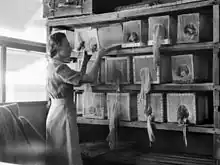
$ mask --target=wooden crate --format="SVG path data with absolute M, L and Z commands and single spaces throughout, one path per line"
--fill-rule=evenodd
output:
M 43 18 L 50 17 L 59 17 L 75 15 L 80 15 L 84 13 L 85 12 L 91 13 L 92 0 L 79 0 L 73 1 L 73 4 L 71 5 L 64 4 L 68 1 L 66 0 L 43 0 Z M 84 10 L 82 9 L 85 8 Z
M 101 119 L 105 119 L 107 116 L 106 102 L 106 98 L 105 93 L 93 93 L 94 95 L 93 97 L 94 101 L 93 106 L 89 108 L 85 108 L 85 104 L 83 101 L 83 117 L 88 118 Z
M 83 106 L 82 97 L 82 93 L 75 93 L 75 99 L 76 109 L 77 115 L 82 115 L 83 113 Z
M 154 84 L 166 83 L 171 82 L 172 78 L 171 71 L 171 59 L 169 56 L 165 56 L 161 55 L 160 66 L 158 70 L 156 72 L 153 68 L 153 55 L 145 55 L 143 56 L 134 56 L 133 59 L 133 75 L 134 83 L 137 84 L 141 84 L 140 71 L 142 68 L 147 67 L 150 69 L 151 78 L 151 82 Z
M 128 93 L 107 93 L 107 106 L 108 120 L 109 118 L 111 113 L 112 107 L 114 104 L 117 98 L 118 98 L 120 105 L 120 120 L 126 121 L 130 121 L 138 119 L 137 118 L 137 103 L 136 96 L 132 94 Z
M 122 25 L 119 23 L 115 24 L 111 24 L 107 26 L 106 24 L 106 26 L 102 26 L 98 28 L 98 35 L 99 43 L 102 48 L 105 48 L 110 46 L 114 44 L 122 44 L 123 42 L 123 34 Z
M 148 103 L 146 99 L 143 101 L 145 101 L 144 104 L 149 104 L 149 105 L 152 109 L 152 114 L 154 118 L 154 121 L 157 122 L 164 122 L 164 108 L 163 104 L 164 100 L 164 97 L 162 93 L 151 93 L 150 95 L 149 93 L 150 100 Z M 143 107 L 139 104 L 139 100 L 140 94 L 138 94 L 137 97 L 137 111 L 138 121 L 147 121 L 147 119 L 145 115 L 145 107 Z
M 83 28 L 75 29 L 75 32 L 74 49 L 77 53 L 78 52 L 77 48 L 79 48 L 80 43 L 83 41 L 85 44 L 85 49 L 88 53 L 89 54 L 94 54 L 98 51 L 100 46 L 99 45 L 97 30 L 96 28 L 86 27 L 87 28 Z
M 89 14 L 97 14 L 109 12 L 113 12 L 116 7 L 121 6 L 122 6 L 138 2 L 141 2 L 141 0 L 131 0 L 121 1 L 115 0 L 111 1 L 95 0 L 43 0 L 43 17 L 62 17 L 73 16 Z M 61 4 L 67 2 L 65 1 L 73 2 L 72 5 L 69 5 L 61 6 Z M 53 9 L 54 8 L 56 10 L 52 11 L 51 11 L 48 4 L 50 1 Z
M 134 20 L 132 21 L 124 22 L 123 25 L 123 42 L 122 47 L 138 47 L 147 45 L 147 32 L 148 26 L 147 21 L 141 20 Z
M 166 16 L 157 16 L 149 17 L 148 22 L 149 26 L 148 33 L 148 45 L 153 45 L 153 36 L 155 29 L 156 25 L 162 25 L 164 28 L 164 33 L 162 37 L 162 43 L 160 44 L 174 44 L 176 40 L 176 31 L 177 33 L 176 26 L 176 22 L 174 18 L 168 15 L 164 15 Z
M 187 55 L 181 55 L 173 56 L 171 57 L 172 67 L 172 81 L 176 83 L 192 83 L 196 82 L 209 81 L 210 80 L 209 71 L 209 60 L 203 55 L 189 54 L 185 54 Z
M 203 124 L 206 119 L 208 119 L 208 97 L 206 96 L 200 95 L 193 93 L 168 93 L 167 96 L 167 112 L 168 122 L 177 122 L 177 112 L 179 107 L 181 106 L 185 106 L 189 113 L 189 122 L 193 124 Z
M 208 17 L 204 14 L 196 13 L 192 13 L 188 14 L 183 14 L 178 16 L 178 22 L 177 39 L 177 43 L 193 43 L 203 41 L 211 41 L 212 39 L 212 19 Z
M 129 84 L 130 82 L 130 58 L 128 57 L 106 57 L 105 62 L 105 83 L 108 84 L 114 84 L 116 83 L 116 79 L 119 75 L 120 79 L 120 84 Z

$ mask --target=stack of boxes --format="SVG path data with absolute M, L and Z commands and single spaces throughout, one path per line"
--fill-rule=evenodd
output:
M 149 67 L 150 71 L 152 84 L 173 83 L 180 84 L 185 84 L 201 82 L 211 82 L 209 70 L 210 65 L 206 53 L 192 52 L 188 53 L 183 53 L 179 52 L 170 54 L 161 52 L 159 68 L 156 70 L 153 69 L 153 54 L 113 57 L 109 56 L 104 58 L 101 67 L 99 79 L 99 84 L 109 84 L 114 85 L 118 76 L 120 77 L 120 84 L 141 84 L 140 73 L 141 68 Z M 211 26 L 204 26 L 211 21 L 202 13 L 190 13 L 188 14 L 180 14 L 175 18 L 168 15 L 162 16 L 153 16 L 148 18 L 148 21 L 144 20 L 134 20 L 116 24 L 108 25 L 100 27 L 96 27 L 97 33 L 97 37 L 92 36 L 97 39 L 97 48 L 109 46 L 113 44 L 122 44 L 123 49 L 146 46 L 151 46 L 154 44 L 153 35 L 156 27 L 161 26 L 163 30 L 162 40 L 162 45 L 172 45 L 182 43 L 187 43 L 211 41 L 212 31 Z M 185 106 L 189 113 L 189 122 L 193 124 L 203 123 L 208 117 L 208 98 L 204 95 L 196 93 L 168 93 L 152 92 L 149 94 L 150 100 L 150 108 L 151 106 L 155 122 L 177 122 L 177 113 L 179 106 Z M 102 111 L 101 115 L 88 115 L 88 113 L 83 107 L 79 97 L 77 102 L 77 109 L 84 117 L 103 119 L 108 118 L 112 108 L 111 107 L 116 98 L 120 97 L 121 111 L 121 120 L 130 121 L 136 120 L 141 121 L 146 121 L 146 120 L 143 110 L 139 106 L 138 101 L 139 93 L 118 93 L 99 93 L 95 98 L 97 101 L 94 107 Z

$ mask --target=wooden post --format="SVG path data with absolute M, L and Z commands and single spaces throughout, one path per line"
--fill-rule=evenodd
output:
M 46 35 L 47 33 L 46 40 L 46 54 L 47 56 L 49 52 L 48 48 L 48 45 L 49 37 L 52 31 L 52 27 L 51 27 L 47 25 L 46 31 L 47 29 Z M 49 95 L 47 90 L 46 93 L 46 101 L 47 99 L 48 103 L 47 105 L 49 109 L 51 103 L 50 100 Z
M 1 47 L 0 62 L 0 103 L 4 103 L 6 99 L 6 47 L 4 46 Z
M 218 47 L 219 39 L 219 5 L 214 5 L 213 8 L 213 42 L 215 46 L 214 45 L 213 52 L 213 82 L 214 86 L 219 85 L 219 45 Z M 219 92 L 218 90 L 214 90 L 213 93 L 213 97 L 214 113 L 214 127 L 216 128 L 220 128 L 220 121 L 219 123 L 220 118 L 219 105 L 220 107 Z M 214 151 L 213 156 L 217 159 L 216 161 L 216 165 L 220 165 L 220 135 L 214 134 L 213 138 L 213 147 Z

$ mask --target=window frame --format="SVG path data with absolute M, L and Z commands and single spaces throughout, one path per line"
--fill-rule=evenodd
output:
M 0 45 L 1 49 L 0 60 L 0 97 L 0 103 L 5 103 L 6 101 L 6 75 L 7 51 L 7 47 L 12 48 L 24 50 L 29 51 L 33 51 L 42 53 L 46 53 L 46 44 L 42 43 L 36 42 L 20 39 L 13 38 L 2 36 L 0 36 Z M 29 102 L 28 100 L 27 102 Z

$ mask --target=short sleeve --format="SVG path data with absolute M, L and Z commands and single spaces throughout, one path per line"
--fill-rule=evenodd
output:
M 58 66 L 56 70 L 56 72 L 61 79 L 66 83 L 75 85 L 79 85 L 80 81 L 82 78 L 82 73 L 80 72 L 76 72 L 78 71 L 73 70 L 70 68 L 65 64 L 62 64 Z

